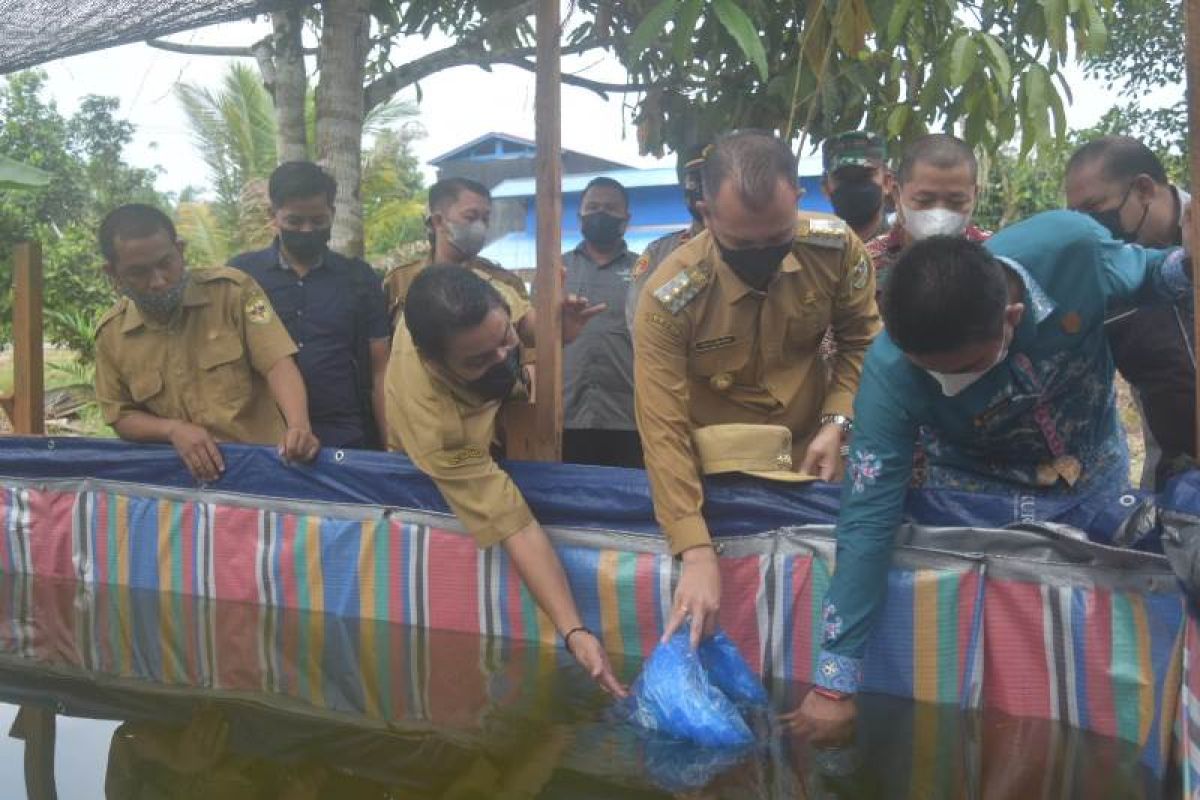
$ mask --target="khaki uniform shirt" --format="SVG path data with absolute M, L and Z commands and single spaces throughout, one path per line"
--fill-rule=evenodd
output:
M 276 444 L 287 429 L 264 377 L 279 361 L 294 354 L 297 350 L 258 284 L 242 270 L 219 267 L 190 270 L 180 309 L 166 325 L 144 317 L 133 302 L 124 297 L 102 318 L 96 334 L 96 395 L 106 423 L 113 424 L 132 411 L 142 411 L 164 419 L 181 420 L 204 427 L 218 441 L 265 444 Z
M 394 326 L 398 323 L 399 315 L 402 311 L 407 294 L 412 283 L 421 271 L 432 264 L 431 256 L 395 267 L 387 273 L 382 281 L 390 315 Z M 525 301 L 529 301 L 529 293 L 524 283 L 519 276 L 486 259 L 475 256 L 462 265 L 473 269 L 479 276 L 495 284 L 502 284 L 512 289 L 516 295 Z M 518 319 L 514 313 L 513 320 Z
M 520 531 L 535 519 L 511 478 L 496 464 L 491 451 L 496 438 L 496 417 L 504 401 L 483 401 L 420 356 L 405 325 L 397 324 L 386 376 L 386 392 L 389 450 L 403 450 L 416 466 L 434 481 L 452 511 L 481 547 L 488 547 Z M 529 310 L 528 302 L 506 285 L 492 281 L 510 307 L 514 324 Z
M 725 423 L 779 424 L 793 431 L 794 464 L 798 466 L 822 414 L 850 416 L 866 350 L 881 327 L 875 299 L 874 272 L 859 240 L 842 221 L 826 215 L 800 214 L 793 248 L 765 293 L 752 290 L 724 262 L 709 232 L 701 233 L 670 255 L 653 274 L 640 297 L 634 331 L 636 412 L 656 514 L 674 554 L 710 541 L 701 512 L 703 494 L 690 432 L 696 427 Z M 838 350 L 828 368 L 819 354 L 820 340 L 831 327 Z

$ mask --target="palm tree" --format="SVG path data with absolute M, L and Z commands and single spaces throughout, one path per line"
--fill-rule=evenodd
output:
M 265 181 L 278 162 L 277 119 L 272 100 L 256 70 L 234 62 L 216 92 L 187 82 L 177 87 L 176 95 L 184 110 L 195 143 L 210 173 L 215 200 L 210 204 L 191 200 L 180 203 L 177 213 L 180 233 L 189 243 L 193 263 L 223 264 L 237 252 L 264 246 L 271 239 Z M 391 137 L 398 136 L 407 141 L 420 132 L 415 120 L 418 111 L 413 103 L 393 102 L 376 107 L 368 116 L 363 135 L 385 138 L 391 147 Z M 313 157 L 315 109 L 313 94 L 309 92 L 307 106 L 309 159 Z

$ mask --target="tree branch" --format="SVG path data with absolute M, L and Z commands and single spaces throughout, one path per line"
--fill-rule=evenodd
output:
M 476 66 L 485 69 L 494 64 L 513 63 L 513 59 L 526 59 L 536 54 L 536 48 L 532 47 L 490 52 L 480 50 L 471 42 L 464 40 L 396 67 L 381 76 L 366 87 L 366 107 L 368 111 L 390 99 L 401 90 L 440 71 L 460 66 Z M 561 55 L 574 55 L 607 45 L 611 39 L 580 42 L 561 49 Z M 639 89 L 618 90 L 615 84 L 609 91 L 635 91 Z M 598 91 L 605 91 L 602 85 L 597 83 Z
M 563 73 L 560 78 L 563 84 L 572 85 L 587 89 L 596 93 L 603 99 L 608 100 L 608 92 L 621 93 L 648 91 L 651 87 L 646 84 L 619 84 L 596 81 L 579 75 Z M 492 63 L 506 64 L 518 67 L 530 72 L 536 73 L 537 69 L 536 63 L 523 57 L 514 56 L 493 61 Z
M 146 39 L 145 44 L 154 48 L 170 52 L 193 55 L 256 58 L 254 47 L 238 47 L 195 45 L 180 44 L 160 39 Z M 316 48 L 304 48 L 304 55 L 313 55 L 317 53 Z

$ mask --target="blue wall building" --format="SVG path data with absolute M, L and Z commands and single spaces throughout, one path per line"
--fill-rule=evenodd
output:
M 673 167 L 614 170 L 591 174 L 566 176 L 563 180 L 563 216 L 562 245 L 564 252 L 573 249 L 581 240 L 579 212 L 583 190 L 590 180 L 601 175 L 617 180 L 627 189 L 630 200 L 631 220 L 625 236 L 628 248 L 639 253 L 652 241 L 666 234 L 690 226 L 691 219 L 684 203 L 682 190 Z M 495 207 L 521 204 L 523 228 L 505 233 L 486 247 L 481 254 L 511 270 L 533 269 L 536 265 L 536 219 L 535 180 L 531 178 L 505 180 L 492 190 Z M 821 189 L 821 166 L 819 158 L 802 160 L 800 172 L 801 186 L 805 190 L 798 207 L 805 210 L 831 212 L 831 205 Z M 507 218 L 516 218 L 515 208 L 502 214 Z
M 439 176 L 460 175 L 478 180 L 496 175 L 494 160 L 510 168 L 514 163 L 513 142 L 524 147 L 519 153 L 528 169 L 528 175 L 501 180 L 492 187 L 493 209 L 490 242 L 480 254 L 511 270 L 533 270 L 536 265 L 536 202 L 530 143 L 504 134 L 490 134 L 452 150 L 432 161 L 439 168 Z M 581 241 L 579 210 L 584 188 L 594 177 L 605 176 L 620 182 L 629 192 L 631 217 L 625 240 L 632 251 L 641 252 L 652 241 L 666 234 L 689 226 L 691 222 L 674 167 L 634 169 L 627 167 L 580 171 L 580 167 L 594 165 L 597 159 L 572 151 L 564 151 L 562 247 L 564 251 L 572 249 Z M 803 193 L 799 206 L 803 210 L 830 212 L 831 207 L 821 188 L 822 165 L 819 156 L 801 159 L 799 172 Z

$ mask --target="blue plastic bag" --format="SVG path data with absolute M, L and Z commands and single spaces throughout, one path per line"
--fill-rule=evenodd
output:
M 668 642 L 657 645 L 644 667 L 622 709 L 622 715 L 626 720 L 649 730 L 709 747 L 743 746 L 753 742 L 754 736 L 735 703 L 765 703 L 766 695 L 731 641 L 720 633 L 703 643 L 698 651 L 691 650 L 688 631 L 679 631 Z
M 734 703 L 759 706 L 767 703 L 768 699 L 765 689 L 746 663 L 735 645 L 723 632 L 718 630 L 714 635 L 701 642 L 699 649 L 700 661 L 710 681 L 728 696 Z

